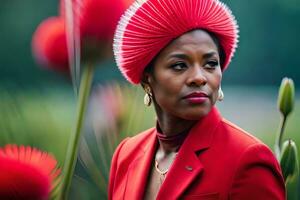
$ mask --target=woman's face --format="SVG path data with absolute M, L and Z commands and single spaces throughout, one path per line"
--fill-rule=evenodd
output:
M 183 35 L 173 41 L 165 48 L 161 51 L 154 61 L 152 73 L 146 73 L 146 79 L 151 89 L 157 111 L 162 112 L 161 114 L 171 115 L 171 116 L 188 120 L 196 120 L 208 114 L 218 97 L 218 91 L 222 77 L 222 74 L 220 64 L 220 59 L 217 47 L 210 35 L 206 32 L 202 30 L 194 30 Z

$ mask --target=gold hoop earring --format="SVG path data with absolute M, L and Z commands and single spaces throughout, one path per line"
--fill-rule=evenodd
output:
M 222 87 L 219 87 L 218 96 L 218 100 L 221 101 L 224 99 L 224 94 L 221 88 Z
M 151 90 L 149 86 L 145 86 L 145 91 L 146 93 L 144 97 L 144 103 L 146 106 L 150 106 L 152 102 L 152 97 Z

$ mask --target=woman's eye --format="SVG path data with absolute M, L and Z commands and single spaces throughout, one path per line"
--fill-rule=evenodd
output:
M 205 66 L 208 68 L 215 68 L 219 66 L 219 62 L 217 61 L 208 61 Z
M 176 63 L 172 65 L 171 64 L 171 68 L 177 71 L 179 71 L 184 69 L 188 66 L 186 64 L 182 62 L 177 62 L 179 63 Z

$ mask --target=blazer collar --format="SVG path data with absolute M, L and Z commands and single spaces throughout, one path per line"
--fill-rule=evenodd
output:
M 218 125 L 221 120 L 221 116 L 217 108 L 214 106 L 210 112 L 209 111 L 208 115 L 202 118 L 193 126 L 188 135 L 181 148 L 184 149 L 188 147 L 189 147 L 196 152 L 197 151 L 204 149 L 209 148 L 213 141 L 214 134 L 214 130 L 216 129 Z
M 203 118 L 199 120 L 195 126 L 191 129 L 187 137 L 179 150 L 178 154 L 174 162 L 169 171 L 164 182 L 161 187 L 156 200 L 171 199 L 178 199 L 184 192 L 188 187 L 200 174 L 204 169 L 204 167 L 197 155 L 196 152 L 203 151 L 209 148 L 213 141 L 214 133 L 221 119 L 221 117 L 217 109 L 213 107 L 209 114 Z
M 195 152 L 209 148 L 213 140 L 214 131 L 221 119 L 221 117 L 217 109 L 213 107 L 209 114 L 198 121 L 188 134 L 188 135 L 181 147 L 175 160 L 169 171 L 167 176 L 158 193 L 157 199 L 177 199 L 197 176 L 201 173 L 204 167 Z M 124 199 L 142 199 L 147 185 L 148 176 L 152 166 L 154 155 L 156 151 L 158 143 L 156 136 L 156 129 L 154 129 L 152 134 L 147 138 L 147 142 L 137 154 L 136 159 L 129 165 L 125 195 Z M 173 184 L 176 183 L 176 186 Z
M 156 136 L 156 132 L 154 128 L 153 130 L 151 130 L 152 134 L 150 134 L 149 138 L 144 139 L 148 141 L 147 142 L 144 146 L 141 147 L 141 151 L 138 151 L 136 157 L 129 166 L 127 176 L 127 181 L 125 190 L 125 194 L 123 199 L 138 199 L 136 200 L 142 199 L 147 185 L 148 176 L 152 166 L 154 155 L 156 151 L 158 143 Z

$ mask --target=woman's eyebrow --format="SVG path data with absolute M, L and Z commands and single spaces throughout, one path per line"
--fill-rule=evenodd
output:
M 178 53 L 175 53 L 171 54 L 167 57 L 170 58 L 177 58 L 184 59 L 188 59 L 188 56 L 186 54 Z
M 172 53 L 174 54 L 169 54 L 171 55 L 167 56 L 168 59 L 173 58 L 188 59 L 189 59 L 189 56 L 183 53 Z M 218 53 L 214 51 L 206 53 L 202 56 L 203 59 L 207 59 L 215 56 L 218 56 Z
M 218 53 L 214 51 L 207 53 L 203 55 L 203 58 L 206 59 L 216 56 L 218 56 Z

